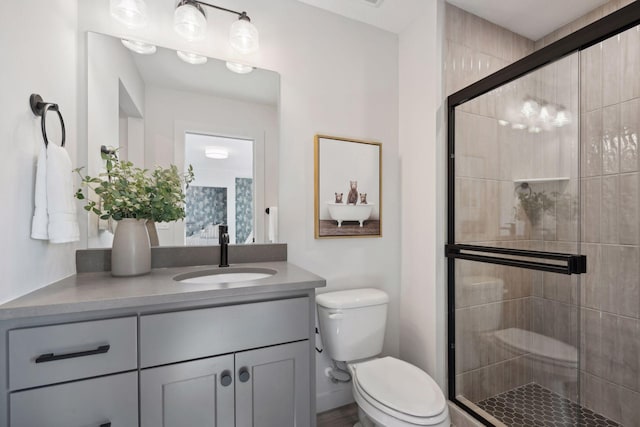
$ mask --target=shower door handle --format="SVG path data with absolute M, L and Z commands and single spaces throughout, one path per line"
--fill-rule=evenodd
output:
M 583 274 L 587 272 L 587 259 L 585 255 L 561 253 L 537 251 L 461 244 L 449 244 L 445 246 L 445 256 L 449 258 L 454 258 L 522 268 L 569 275 L 574 274 Z M 557 262 L 541 262 L 536 260 L 539 259 Z M 495 255 L 507 255 L 509 257 L 500 257 Z M 483 254 L 496 254 L 494 255 L 482 255 Z M 527 259 L 517 259 L 522 257 Z

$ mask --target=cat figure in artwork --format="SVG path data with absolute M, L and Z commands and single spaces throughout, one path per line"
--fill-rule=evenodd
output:
M 360 203 L 363 204 L 367 204 L 367 193 L 360 193 Z
M 357 204 L 358 195 L 357 186 L 357 181 L 350 181 L 350 190 L 348 194 L 347 204 L 353 204 L 353 205 Z
M 338 204 L 343 203 L 343 193 L 337 193 L 336 191 L 335 196 L 335 203 Z

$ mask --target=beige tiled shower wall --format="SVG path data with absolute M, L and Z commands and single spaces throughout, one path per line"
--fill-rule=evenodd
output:
M 521 354 L 506 351 L 496 343 L 493 334 L 497 329 L 516 328 L 529 329 L 531 322 L 531 292 L 536 274 L 527 271 L 460 260 L 457 264 L 458 289 L 456 304 L 457 363 L 457 393 L 475 402 L 531 381 L 527 359 Z M 465 105 L 457 116 L 458 142 L 457 213 L 458 241 L 489 245 L 501 244 L 516 247 L 528 247 L 532 244 L 529 236 L 516 242 L 512 227 L 513 181 L 511 160 L 498 155 L 508 136 L 505 129 L 498 126 L 496 110 L 500 105 L 500 96 L 496 93 Z M 450 94 L 533 52 L 534 42 L 453 6 L 446 4 L 446 57 L 444 67 L 446 93 Z
M 528 329 L 577 348 L 577 320 L 581 319 L 582 403 L 608 417 L 631 427 L 640 419 L 640 248 L 640 186 L 637 148 L 640 129 L 640 32 L 637 28 L 581 53 L 581 76 L 577 75 L 578 56 L 540 71 L 536 77 L 522 79 L 457 109 L 457 241 L 574 253 L 577 236 L 577 155 L 581 155 L 581 236 L 583 252 L 589 257 L 589 273 L 581 278 L 581 318 L 578 312 L 578 280 L 540 272 L 522 273 L 506 267 L 496 267 L 465 261 L 457 262 L 456 333 L 457 337 L 456 390 L 470 400 L 477 401 L 533 380 L 568 397 L 576 398 L 575 382 L 556 380 L 567 372 L 561 364 L 544 364 L 524 355 L 507 354 L 492 340 L 489 331 L 514 327 Z M 486 76 L 508 64 L 628 4 L 630 0 L 613 0 L 535 43 L 447 4 L 445 77 L 446 93 L 450 94 Z M 554 102 L 578 100 L 576 93 L 562 94 L 561 86 L 575 92 L 581 77 L 580 116 L 582 153 L 577 149 L 577 129 L 568 127 L 564 133 L 529 135 L 498 125 L 503 99 L 522 97 L 523 91 Z M 545 176 L 570 176 L 569 182 L 537 185 L 548 193 L 558 191 L 568 196 L 542 217 L 541 224 L 515 234 L 505 230 L 513 205 L 513 178 L 534 177 L 535 172 Z M 558 84 L 566 76 L 576 80 Z M 577 104 L 569 109 L 577 115 Z
M 588 257 L 588 272 L 582 283 L 581 373 L 583 402 L 587 407 L 627 426 L 638 425 L 640 418 L 640 189 L 638 149 L 638 138 L 640 134 L 640 28 L 636 27 L 583 51 L 581 56 L 582 82 L 582 201 L 583 205 L 582 228 L 583 251 Z

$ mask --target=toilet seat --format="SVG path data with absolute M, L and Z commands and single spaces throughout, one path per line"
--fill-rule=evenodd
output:
M 426 426 L 436 426 L 448 419 L 447 403 L 441 391 L 435 382 L 427 373 L 408 363 L 391 357 L 387 357 L 350 365 L 353 376 L 354 396 L 359 406 L 372 418 L 381 424 L 390 427 L 396 427 L 413 425 Z

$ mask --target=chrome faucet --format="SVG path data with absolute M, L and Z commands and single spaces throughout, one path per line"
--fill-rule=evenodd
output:
M 219 225 L 219 234 L 220 256 L 220 262 L 219 267 L 229 267 L 228 260 L 228 246 L 230 241 L 228 231 L 228 225 Z

